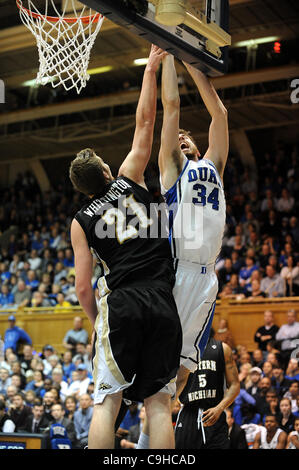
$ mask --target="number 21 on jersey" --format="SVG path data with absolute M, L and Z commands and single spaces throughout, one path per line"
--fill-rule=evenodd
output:
M 136 220 L 131 220 L 129 224 L 126 223 L 126 214 L 121 210 L 115 207 L 108 209 L 102 217 L 102 220 L 109 226 L 115 225 L 115 234 L 117 239 L 120 244 L 124 243 L 127 240 L 138 236 L 138 231 L 132 222 L 136 225 L 138 223 L 140 228 L 145 229 L 153 223 L 153 221 L 147 217 L 146 211 L 144 209 L 142 205 L 135 200 L 133 195 L 131 195 L 123 199 L 122 202 L 123 207 L 130 211 L 128 215 L 134 215 L 136 218 Z M 98 237 L 100 235 L 97 233 Z

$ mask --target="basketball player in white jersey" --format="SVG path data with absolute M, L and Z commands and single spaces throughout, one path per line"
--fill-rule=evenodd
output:
M 188 64 L 184 64 L 195 82 L 204 103 L 211 117 L 209 132 L 209 146 L 203 158 L 189 132 L 180 130 L 180 100 L 176 70 L 173 55 L 168 55 L 163 59 L 162 84 L 163 121 L 159 159 L 159 164 L 162 193 L 170 209 L 169 225 L 171 246 L 176 270 L 176 283 L 174 289 L 174 295 L 182 325 L 183 337 L 180 366 L 176 383 L 176 394 L 178 398 L 186 384 L 190 372 L 195 372 L 199 361 L 208 340 L 213 317 L 218 287 L 218 282 L 215 270 L 215 262 L 221 248 L 226 216 L 226 207 L 222 180 L 228 154 L 229 142 L 227 112 L 209 79 L 201 72 Z M 147 448 L 148 430 L 146 423 L 138 443 L 138 448 Z
M 163 121 L 159 159 L 162 192 L 171 211 L 170 216 L 170 239 L 176 270 L 176 282 L 174 293 L 183 329 L 183 346 L 181 354 L 181 365 L 177 380 L 177 395 L 179 395 L 186 383 L 189 373 L 195 371 L 208 339 L 218 290 L 218 282 L 215 270 L 215 262 L 220 251 L 225 224 L 226 210 L 225 199 L 222 179 L 228 155 L 229 142 L 227 112 L 209 79 L 200 71 L 188 64 L 184 64 L 195 82 L 202 99 L 211 117 L 209 132 L 209 147 L 202 157 L 190 133 L 180 129 L 180 100 L 174 58 L 171 54 L 163 58 L 162 85 Z
M 256 435 L 254 440 L 253 449 L 285 449 L 287 441 L 287 434 L 283 430 L 279 428 L 276 416 L 270 414 L 265 416 L 265 427 L 262 427 L 260 432 Z

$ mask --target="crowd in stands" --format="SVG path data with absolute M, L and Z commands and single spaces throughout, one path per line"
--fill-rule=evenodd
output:
M 94 384 L 92 377 L 92 346 L 80 317 L 75 317 L 73 328 L 67 331 L 61 342 L 64 347 L 64 353 L 59 353 L 49 344 L 45 345 L 40 353 L 34 350 L 30 336 L 15 324 L 16 318 L 10 315 L 9 324 L 4 337 L 4 353 L 0 359 L 0 432 L 43 434 L 45 441 L 45 446 L 51 449 L 51 430 L 58 425 L 63 428 L 72 448 L 84 448 L 88 441 L 88 433 L 92 417 Z M 272 426 L 280 433 L 284 448 L 299 448 L 299 356 L 293 353 L 299 350 L 299 324 L 296 320 L 296 312 L 291 310 L 286 313 L 286 323 L 279 328 L 275 323 L 275 317 L 271 311 L 264 311 L 264 324 L 257 329 L 254 338 L 256 349 L 250 352 L 243 345 L 235 345 L 234 339 L 225 321 L 221 318 L 214 337 L 230 344 L 238 370 L 241 389 L 233 404 L 227 412 L 227 421 L 230 431 L 242 430 L 247 448 L 259 448 L 258 439 L 262 432 L 270 432 L 267 420 L 273 421 Z M 145 414 L 143 403 L 132 403 L 118 429 L 115 440 L 117 448 L 134 448 L 137 444 Z M 173 404 L 173 425 L 175 425 L 180 406 L 177 402 Z M 238 444 L 232 439 L 230 448 L 238 448 Z M 19 330 L 20 334 L 12 336 L 12 332 Z
M 264 297 L 279 297 L 299 295 L 299 224 L 298 215 L 299 201 L 299 168 L 298 147 L 282 147 L 272 154 L 266 153 L 258 164 L 257 172 L 245 170 L 240 161 L 233 157 L 229 158 L 224 175 L 224 182 L 227 204 L 227 217 L 222 249 L 216 264 L 216 269 L 219 280 L 219 298 L 243 298 L 252 299 Z M 52 190 L 42 194 L 33 175 L 28 172 L 18 176 L 13 186 L 2 191 L 2 205 L 0 209 L 0 305 L 2 309 L 21 306 L 42 307 L 54 306 L 58 310 L 64 307 L 78 304 L 75 289 L 75 277 L 73 253 L 70 241 L 70 225 L 72 218 L 82 203 L 82 198 L 78 193 L 74 193 L 68 184 L 60 184 Z M 148 186 L 156 201 L 160 199 L 158 170 L 155 164 L 151 164 L 147 171 Z M 96 264 L 94 282 L 101 268 Z

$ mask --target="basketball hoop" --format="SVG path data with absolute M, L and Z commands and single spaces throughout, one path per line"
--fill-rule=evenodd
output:
M 104 18 L 100 13 L 93 14 L 91 9 L 82 5 L 82 11 L 78 13 L 74 0 L 66 0 L 62 12 L 58 11 L 53 0 L 45 0 L 44 14 L 40 12 L 31 0 L 16 0 L 17 7 L 19 8 L 20 17 L 25 26 L 30 30 L 35 37 L 37 42 L 39 57 L 39 71 L 36 78 L 36 84 L 43 84 L 50 82 L 54 88 L 62 84 L 66 90 L 76 88 L 78 95 L 85 86 L 90 77 L 87 71 L 92 47 L 103 23 Z M 71 9 L 73 16 L 68 18 L 66 15 Z M 53 11 L 54 16 L 47 15 Z M 22 4 L 26 2 L 26 7 Z

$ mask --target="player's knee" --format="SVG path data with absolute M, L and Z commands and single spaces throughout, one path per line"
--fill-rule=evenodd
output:
M 144 400 L 144 404 L 146 411 L 146 415 L 148 418 L 148 420 L 152 420 L 150 419 L 157 414 L 159 414 L 164 413 L 169 414 L 171 409 L 171 395 L 161 392 L 159 392 L 154 395 Z

